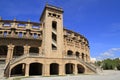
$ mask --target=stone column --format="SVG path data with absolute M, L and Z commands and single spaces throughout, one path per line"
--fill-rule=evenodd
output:
M 77 65 L 76 63 L 74 66 L 74 74 L 77 75 L 78 74 Z
M 77 65 L 76 63 L 74 66 L 73 64 L 74 74 L 77 75 L 78 74 Z
M 10 44 L 9 46 L 8 44 L 8 50 L 7 54 L 6 63 L 10 61 L 13 57 L 13 53 L 14 45 Z
M 81 55 L 80 53 L 79 58 L 82 59 L 82 54 Z
M 29 52 L 30 46 L 26 45 L 24 47 L 24 54 L 28 54 Z
M 45 76 L 50 76 L 50 64 L 44 64 L 43 67 L 42 75 Z
M 25 71 L 25 76 L 29 76 L 29 69 L 30 65 L 28 64 L 26 64 Z
M 65 66 L 62 64 L 60 64 L 59 67 L 59 75 L 65 75 Z

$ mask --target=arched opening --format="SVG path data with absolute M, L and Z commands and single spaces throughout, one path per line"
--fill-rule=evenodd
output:
M 18 64 L 18 65 L 14 67 L 11 71 L 11 76 L 24 76 L 25 74 L 25 64 Z
M 23 46 L 15 46 L 14 49 L 13 53 L 13 57 L 17 57 L 23 55 L 24 54 L 24 50 Z
M 74 70 L 74 64 L 70 63 L 67 63 L 65 66 L 65 67 L 66 72 L 65 70 L 66 74 L 73 74 Z
M 84 62 L 84 53 L 82 53 L 82 59 Z
M 52 28 L 55 30 L 57 30 L 57 22 L 56 21 L 52 21 Z
M 33 54 L 38 54 L 39 52 L 39 48 L 37 47 L 30 47 L 29 53 L 35 55 Z
M 42 75 L 42 66 L 44 66 L 40 63 L 31 63 L 30 66 L 29 71 L 29 75 L 32 75 L 30 76 L 35 75 Z
M 73 53 L 70 49 L 69 51 L 68 49 L 67 54 L 69 56 L 73 55 Z
M 84 73 L 85 71 L 85 69 L 82 65 L 78 64 L 77 63 L 78 74 Z
M 76 52 L 76 57 L 79 57 L 80 53 L 78 52 Z
M 58 75 L 59 73 L 59 64 L 55 63 L 51 63 L 53 64 L 50 64 L 50 75 Z

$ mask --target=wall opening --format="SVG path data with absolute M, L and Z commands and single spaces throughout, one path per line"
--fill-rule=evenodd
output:
M 57 40 L 57 35 L 52 32 L 52 39 L 56 44 Z
M 17 57 L 23 55 L 24 54 L 24 50 L 23 46 L 15 46 L 13 52 L 13 57 Z
M 30 76 L 35 75 L 42 75 L 42 66 L 44 66 L 40 63 L 31 63 L 30 66 L 29 70 L 29 74 Z
M 73 55 L 73 51 L 69 50 L 67 52 L 68 57 L 69 56 Z
M 58 75 L 59 73 L 59 64 L 55 63 L 51 63 L 53 64 L 50 64 L 50 75 Z
M 30 47 L 29 53 L 32 54 L 38 54 L 39 52 L 39 48 L 37 47 Z
M 76 52 L 76 57 L 79 57 L 80 53 L 78 52 Z
M 84 53 L 82 53 L 82 59 L 84 62 Z
M 70 63 L 67 63 L 65 66 L 65 67 L 66 72 L 65 70 L 66 74 L 73 74 L 74 70 L 74 64 Z
M 77 63 L 78 74 L 84 73 L 85 71 L 84 67 L 82 65 L 78 64 Z
M 57 30 L 57 23 L 58 22 L 54 21 L 52 23 L 52 28 L 55 30 Z
M 52 50 L 57 50 L 57 48 L 53 43 L 52 46 Z
M 4 62 L 7 56 L 8 48 L 7 46 L 3 45 L 1 45 L 0 48 L 0 58 L 3 58 L 1 59 L 3 60 L 0 59 L 0 61 Z M 3 59 L 4 57 L 4 61 Z
M 11 76 L 24 76 L 25 74 L 25 64 L 20 64 L 16 66 L 11 70 Z

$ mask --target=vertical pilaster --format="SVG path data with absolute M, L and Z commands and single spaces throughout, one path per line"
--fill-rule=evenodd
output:
M 44 64 L 43 67 L 43 74 L 42 72 L 43 76 L 50 76 L 50 64 Z
M 13 53 L 14 45 L 10 44 L 9 46 L 8 44 L 8 50 L 7 54 L 6 63 L 10 61 L 13 57 Z
M 60 64 L 59 67 L 59 75 L 65 75 L 65 66 L 62 64 Z
M 24 54 L 28 54 L 29 52 L 30 46 L 26 45 L 24 47 Z
M 25 76 L 29 76 L 29 69 L 30 65 L 28 64 L 26 64 L 25 71 Z
M 78 74 L 77 65 L 76 63 L 74 66 L 74 74 L 77 75 Z

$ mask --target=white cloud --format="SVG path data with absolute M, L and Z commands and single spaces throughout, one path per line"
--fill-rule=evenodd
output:
M 115 58 L 118 52 L 119 54 L 120 52 L 120 48 L 112 48 L 102 53 L 99 54 L 101 55 L 97 57 L 97 60 L 102 60 L 108 58 Z M 118 55 L 117 57 L 119 57 Z
M 94 62 L 92 63 L 96 62 L 96 58 L 92 58 L 91 56 L 91 62 Z

